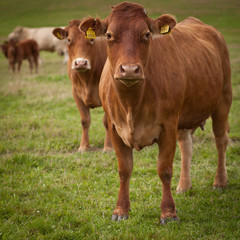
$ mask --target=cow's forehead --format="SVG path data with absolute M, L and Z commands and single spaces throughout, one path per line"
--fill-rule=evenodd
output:
M 129 3 L 124 3 L 118 5 L 114 7 L 112 11 L 108 17 L 108 30 L 110 30 L 114 32 L 122 32 L 129 29 L 136 29 L 140 31 L 143 30 L 148 27 L 149 21 L 146 11 L 143 7 L 137 4 Z
M 131 32 L 135 34 L 135 33 L 139 33 L 140 34 L 148 29 L 148 24 L 142 19 L 136 19 L 131 21 L 127 21 L 126 19 L 120 22 L 116 20 L 117 21 L 111 21 L 108 26 L 108 31 L 113 33 L 117 35 L 122 34 L 127 32 L 129 33 Z
M 141 6 L 135 3 L 128 3 L 124 2 L 124 3 L 114 6 L 108 18 L 110 24 L 113 20 L 114 21 L 118 20 L 119 24 L 129 22 L 135 22 L 142 19 L 142 20 L 147 21 L 148 19 L 147 13 L 145 9 Z
M 146 15 L 146 10 L 141 6 L 135 3 L 130 3 L 124 2 L 122 3 L 121 3 L 113 7 L 112 8 L 111 14 L 119 14 L 119 13 L 121 14 L 126 13 L 127 15 L 136 14 L 145 15 L 146 17 L 147 13 Z

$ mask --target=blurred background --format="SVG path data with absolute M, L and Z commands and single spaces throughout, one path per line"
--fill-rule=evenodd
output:
M 13 1 L 4 0 L 0 1 L 0 34 L 1 38 L 7 36 L 15 27 L 19 25 L 27 27 L 56 26 L 64 26 L 71 20 L 76 18 L 80 19 L 87 16 L 91 16 L 106 17 L 110 11 L 110 7 L 122 1 L 110 0 L 77 0 L 79 1 L 73 0 L 43 0 L 39 1 L 25 0 L 11 0 Z M 170 13 L 176 16 L 179 22 L 180 21 L 191 15 L 213 25 L 225 33 L 229 33 L 230 30 L 234 29 L 236 34 L 240 27 L 240 0 L 161 0 L 150 0 L 152 1 L 143 0 L 135 1 L 144 6 L 151 17 L 155 18 L 164 13 Z

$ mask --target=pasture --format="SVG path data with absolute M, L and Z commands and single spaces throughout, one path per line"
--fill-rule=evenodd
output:
M 162 191 L 161 183 L 156 170 L 158 150 L 156 145 L 145 148 L 139 152 L 134 151 L 134 168 L 130 185 L 131 212 L 129 220 L 117 223 L 110 220 L 117 200 L 119 182 L 116 157 L 114 152 L 102 153 L 105 133 L 102 122 L 103 112 L 102 107 L 91 110 L 90 142 L 93 150 L 81 154 L 77 152 L 81 135 L 80 124 L 80 116 L 72 96 L 70 80 L 67 75 L 66 66 L 62 64 L 62 58 L 55 53 L 40 52 L 42 63 L 39 68 L 39 74 L 30 74 L 27 61 L 23 64 L 20 75 L 13 75 L 8 68 L 8 63 L 4 56 L 0 53 L 0 239 L 147 239 L 240 239 L 240 4 L 238 0 L 202 0 L 198 1 L 184 0 L 174 1 L 170 0 L 154 1 L 139 0 L 137 2 L 145 7 L 151 17 L 155 18 L 164 13 L 171 13 L 180 21 L 191 15 L 199 18 L 205 22 L 216 27 L 226 39 L 230 53 L 232 72 L 233 100 L 229 120 L 231 129 L 227 157 L 228 187 L 223 190 L 213 190 L 212 186 L 217 168 L 217 153 L 211 129 L 211 119 L 207 121 L 204 133 L 199 129 L 195 132 L 191 173 L 193 189 L 184 194 L 175 193 L 180 174 L 181 165 L 179 148 L 177 148 L 174 160 L 174 171 L 172 181 L 172 188 L 180 222 L 172 222 L 162 227 L 159 220 Z M 71 19 L 92 16 L 106 17 L 110 11 L 110 6 L 120 2 L 115 0 L 65 1 L 34 1 L 26 0 L 20 1 L 0 1 L 0 41 L 4 41 L 9 33 L 18 25 L 33 27 L 66 25 Z

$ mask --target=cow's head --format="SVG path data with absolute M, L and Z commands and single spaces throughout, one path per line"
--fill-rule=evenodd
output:
M 4 41 L 4 43 L 0 45 L 2 53 L 4 54 L 7 59 L 8 57 L 8 44 L 9 46 L 8 41 Z
M 8 36 L 8 40 L 13 40 L 18 41 L 22 39 L 23 37 L 22 38 L 23 32 L 23 27 L 19 26 L 17 26 Z
M 56 37 L 61 40 L 66 39 L 67 39 L 68 44 L 69 64 L 71 64 L 71 69 L 73 70 L 77 70 L 81 72 L 84 72 L 90 70 L 92 65 L 94 53 L 94 39 L 89 39 L 85 38 L 85 35 L 79 30 L 79 26 L 81 22 L 80 20 L 72 20 L 67 27 L 63 29 L 61 28 L 55 28 L 52 33 Z
M 80 30 L 87 34 L 88 29 L 91 28 L 97 36 L 105 35 L 107 39 L 108 53 L 108 57 L 110 61 L 113 76 L 115 80 L 120 80 L 125 85 L 129 87 L 145 79 L 144 71 L 147 64 L 149 52 L 149 47 L 153 39 L 153 34 L 157 35 L 169 33 L 176 24 L 176 21 L 174 17 L 170 15 L 163 15 L 155 20 L 148 17 L 144 8 L 137 4 L 124 2 L 112 8 L 112 11 L 108 17 L 103 20 L 89 18 L 80 23 Z
M 15 63 L 16 59 L 16 55 L 17 51 L 16 49 L 18 45 L 18 42 L 14 40 L 9 40 L 8 43 L 8 49 L 7 54 L 10 65 L 13 65 Z

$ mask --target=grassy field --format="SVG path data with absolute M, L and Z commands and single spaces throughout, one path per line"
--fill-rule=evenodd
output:
M 156 170 L 157 154 L 157 146 L 148 147 L 139 152 L 134 151 L 134 167 L 130 189 L 131 211 L 129 220 L 116 223 L 110 220 L 116 203 L 119 185 L 116 156 L 114 152 L 102 153 L 104 137 L 104 128 L 102 124 L 103 110 L 99 108 L 91 110 L 92 122 L 90 130 L 90 143 L 96 150 L 81 154 L 77 153 L 81 134 L 79 114 L 71 93 L 71 85 L 66 72 L 66 66 L 62 65 L 62 58 L 53 53 L 41 52 L 42 63 L 39 74 L 30 75 L 27 62 L 23 63 L 21 75 L 13 75 L 8 69 L 7 61 L 1 53 L 0 58 L 0 239 L 142 239 L 240 239 L 240 4 L 238 0 L 221 1 L 201 0 L 197 1 L 187 0 L 172 1 L 174 0 L 152 1 L 142 0 L 137 2 L 145 6 L 150 16 L 154 18 L 163 13 L 170 13 L 175 15 L 179 21 L 190 15 L 197 17 L 214 26 L 222 32 L 229 46 L 232 70 L 233 102 L 229 118 L 231 129 L 230 136 L 231 140 L 227 152 L 227 167 L 229 182 L 228 187 L 221 191 L 212 189 L 217 163 L 217 154 L 211 129 L 211 120 L 207 122 L 205 132 L 197 130 L 194 139 L 194 152 L 191 171 L 193 189 L 181 195 L 175 193 L 180 173 L 180 153 L 177 147 L 174 163 L 174 175 L 172 181 L 173 194 L 180 219 L 179 223 L 173 222 L 161 227 L 159 222 L 160 203 L 162 195 L 161 184 Z M 110 12 L 109 6 L 114 5 L 117 1 L 102 1 L 98 0 L 80 1 L 47 0 L 37 1 L 24 0 L 20 2 L 16 0 L 8 1 L 0 1 L 0 40 L 4 40 L 10 31 L 18 25 L 34 27 L 66 25 L 71 19 L 84 17 L 89 15 L 104 17 Z

